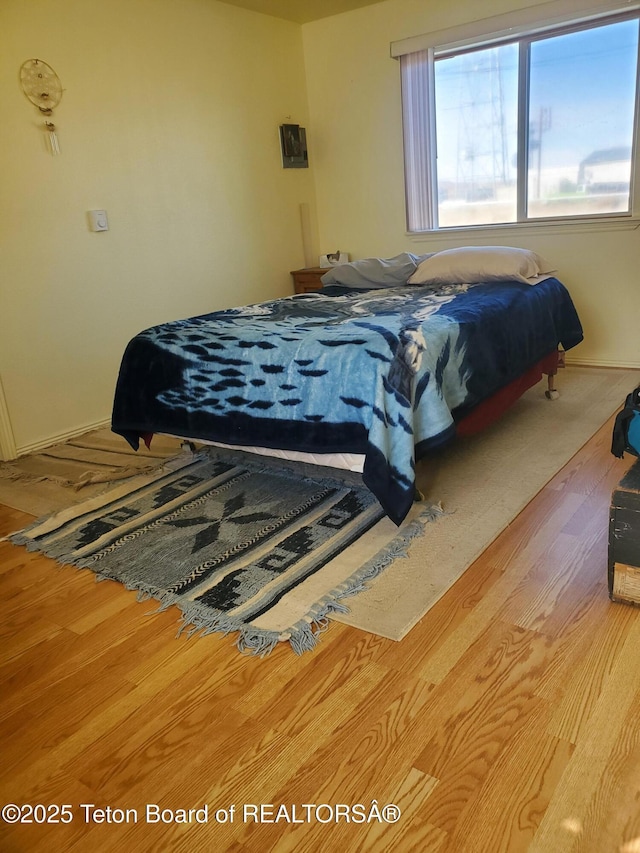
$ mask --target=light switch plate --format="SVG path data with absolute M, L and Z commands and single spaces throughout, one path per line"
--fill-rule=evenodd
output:
M 92 210 L 88 211 L 89 221 L 91 230 L 95 232 L 105 231 L 109 230 L 107 214 L 105 210 Z

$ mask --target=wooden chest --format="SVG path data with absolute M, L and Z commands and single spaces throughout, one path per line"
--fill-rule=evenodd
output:
M 629 470 L 613 492 L 610 511 L 608 575 L 609 594 L 612 600 L 640 604 L 640 459 Z

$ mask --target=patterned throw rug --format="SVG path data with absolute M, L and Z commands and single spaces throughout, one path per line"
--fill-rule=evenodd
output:
M 139 599 L 156 598 L 163 609 L 175 604 L 182 612 L 182 629 L 191 632 L 238 632 L 237 646 L 243 651 L 266 655 L 280 641 L 288 641 L 297 653 L 313 648 L 330 614 L 347 610 L 341 599 L 357 592 L 406 550 L 407 545 L 440 510 L 423 506 L 399 530 L 386 518 L 372 494 L 362 484 L 312 475 L 300 467 L 276 467 L 236 454 L 209 449 L 171 461 L 163 472 L 141 478 L 58 513 L 10 536 L 11 541 L 41 552 L 64 564 L 91 569 L 99 579 L 113 579 L 139 592 Z

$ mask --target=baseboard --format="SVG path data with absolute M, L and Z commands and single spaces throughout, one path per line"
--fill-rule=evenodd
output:
M 0 459 L 3 461 L 8 461 L 17 457 L 18 453 L 16 446 L 11 422 L 2 384 L 0 377 Z
M 110 419 L 100 421 L 89 424 L 61 433 L 54 435 L 42 440 L 25 445 L 16 448 L 16 455 L 19 456 L 38 451 L 56 444 L 62 443 L 79 435 L 95 430 L 109 427 L 111 423 Z
M 594 360 L 590 359 L 575 358 L 567 354 L 566 359 L 567 365 L 573 365 L 583 367 L 605 368 L 614 369 L 633 369 L 640 370 L 640 362 L 629 362 L 613 361 L 605 359 Z

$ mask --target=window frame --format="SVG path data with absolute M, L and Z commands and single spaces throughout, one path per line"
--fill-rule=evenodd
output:
M 535 42 L 565 34 L 587 30 L 626 20 L 637 20 L 640 29 L 640 2 L 628 2 L 595 6 L 590 10 L 570 11 L 566 8 L 577 4 L 565 1 L 545 4 L 559 12 L 558 16 L 551 14 L 542 22 L 533 20 L 529 10 L 498 16 L 436 33 L 415 37 L 392 43 L 391 56 L 401 60 L 402 113 L 407 234 L 411 236 L 434 233 L 441 235 L 463 231 L 537 229 L 550 225 L 584 229 L 620 227 L 637 228 L 640 222 L 640 164 L 638 158 L 640 143 L 640 38 L 638 45 L 629 198 L 628 210 L 604 213 L 527 217 L 529 145 L 527 129 L 529 116 L 529 76 L 531 45 Z M 517 219 L 509 222 L 440 226 L 438 222 L 437 173 L 436 149 L 435 88 L 435 62 L 439 59 L 506 44 L 517 44 L 519 53 L 518 94 Z

